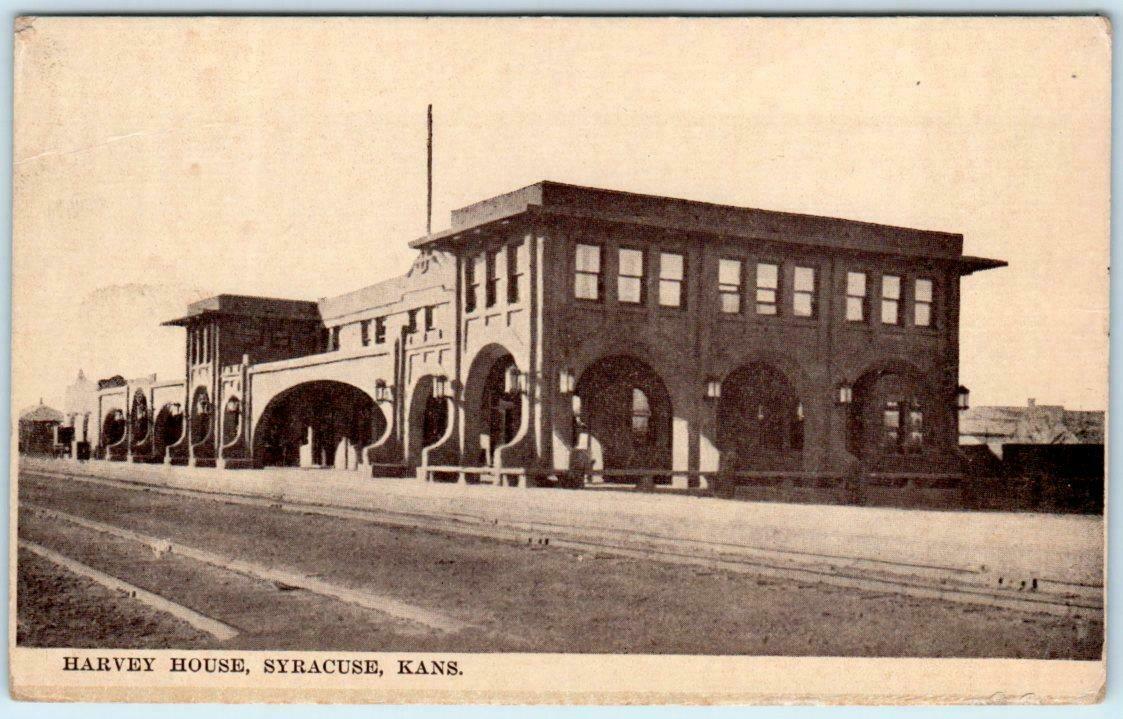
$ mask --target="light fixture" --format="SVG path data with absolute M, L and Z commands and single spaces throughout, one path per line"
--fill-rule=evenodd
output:
M 442 399 L 448 397 L 448 377 L 445 375 L 438 375 L 433 378 L 432 383 L 432 395 L 434 399 Z
M 559 372 L 559 392 L 563 394 L 573 393 L 575 390 L 575 376 L 572 369 L 564 369 Z
M 712 400 L 721 398 L 721 380 L 714 377 L 708 377 L 705 382 L 705 397 Z
M 526 374 L 520 371 L 517 366 L 512 364 L 505 373 L 504 380 L 504 392 L 507 394 L 521 393 L 526 391 Z
M 851 403 L 853 399 L 853 388 L 849 383 L 844 381 L 838 385 L 837 392 L 837 403 L 841 405 L 846 405 Z
M 957 407 L 960 411 L 969 409 L 969 398 L 970 390 L 966 387 L 960 384 L 957 388 L 956 393 Z
M 393 402 L 393 392 L 392 387 L 389 386 L 385 380 L 380 379 L 375 381 L 375 400 L 378 402 Z

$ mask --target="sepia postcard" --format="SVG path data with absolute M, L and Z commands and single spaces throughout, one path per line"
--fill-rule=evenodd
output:
M 9 647 L 12 696 L 37 701 L 677 704 L 1096 703 L 1105 682 L 1105 499 L 1112 26 L 1104 17 L 969 18 L 19 17 L 14 29 L 13 313 Z

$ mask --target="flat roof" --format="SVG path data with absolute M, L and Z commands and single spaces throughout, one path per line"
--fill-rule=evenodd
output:
M 843 250 L 853 250 L 957 261 L 965 272 L 1004 266 L 1004 261 L 963 256 L 963 234 L 895 226 L 855 220 L 736 206 L 543 181 L 454 210 L 450 229 L 415 239 L 409 246 L 416 248 L 457 244 L 485 228 L 528 215 L 640 225 L 673 231 L 706 233 L 724 237 L 751 240 L 765 240 Z
M 320 321 L 320 315 L 317 302 L 256 296 L 221 294 L 189 304 L 186 316 L 163 322 L 163 326 L 185 326 L 201 319 L 206 316 L 229 316 L 285 319 L 307 321 Z

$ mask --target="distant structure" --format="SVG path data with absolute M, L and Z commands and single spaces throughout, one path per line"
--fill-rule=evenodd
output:
M 41 398 L 39 404 L 22 412 L 19 418 L 19 439 L 18 448 L 20 453 L 27 454 L 55 454 L 59 438 L 59 428 L 64 420 L 61 412 L 45 405 Z
M 88 459 L 90 444 L 93 438 L 90 434 L 92 420 L 96 428 L 97 414 L 97 394 L 100 383 L 94 383 L 86 377 L 84 371 L 80 369 L 76 381 L 67 387 L 64 404 L 65 426 L 71 429 L 72 441 L 74 445 L 71 449 L 74 458 Z
M 1039 405 L 1031 397 L 1025 406 L 980 406 L 963 411 L 960 416 L 959 435 L 961 445 L 987 445 L 998 457 L 1002 457 L 1004 444 L 1102 444 L 1104 440 L 1104 412 L 1069 410 L 1060 405 Z

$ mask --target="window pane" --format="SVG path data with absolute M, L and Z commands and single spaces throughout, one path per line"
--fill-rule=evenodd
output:
M 922 303 L 918 302 L 915 306 L 915 318 L 914 325 L 925 327 L 930 325 L 931 321 L 931 306 L 926 303 Z
M 741 282 L 741 262 L 737 260 L 721 259 L 719 262 L 719 284 L 740 286 Z
M 598 279 L 597 275 L 591 274 L 578 274 L 575 279 L 575 296 L 582 299 L 599 299 L 598 286 Z
M 884 275 L 882 278 L 882 296 L 891 299 L 900 299 L 900 277 L 891 275 Z
M 886 324 L 897 324 L 899 320 L 898 309 L 898 303 L 894 300 L 882 300 L 882 322 Z
M 776 299 L 776 291 L 771 289 L 758 289 L 756 292 L 757 303 L 775 303 Z
M 795 316 L 804 317 L 809 317 L 813 315 L 812 297 L 809 293 L 801 292 L 797 292 L 793 297 L 793 311 Z
M 576 249 L 576 267 L 578 271 L 596 272 L 600 272 L 600 247 L 595 245 L 577 244 Z
M 866 295 L 866 277 L 865 273 L 855 272 L 847 272 L 847 295 L 855 297 L 861 297 Z
M 915 285 L 915 299 L 919 302 L 931 302 L 933 294 L 933 284 L 931 280 L 923 279 L 917 279 Z
M 632 408 L 633 414 L 650 414 L 650 408 L 648 399 L 644 392 L 637 388 L 633 388 Z
M 629 276 L 638 277 L 643 274 L 643 252 L 639 250 L 623 248 L 619 250 L 619 274 Z
M 722 292 L 720 296 L 721 306 L 721 311 L 725 313 L 736 314 L 741 312 L 741 299 L 739 293 L 727 292 Z
M 757 264 L 757 275 L 756 284 L 758 288 L 772 288 L 774 289 L 778 287 L 778 269 L 777 265 L 764 263 Z
M 618 284 L 618 298 L 621 303 L 640 303 L 642 298 L 642 287 L 641 280 L 636 277 L 620 277 Z
M 815 288 L 815 273 L 813 268 L 801 267 L 796 267 L 794 271 L 794 288 L 796 291 L 809 292 L 813 292 Z
M 674 306 L 676 307 L 681 305 L 681 282 L 674 280 L 660 280 L 659 287 L 659 304 L 663 306 Z
M 679 280 L 683 279 L 684 273 L 683 255 L 672 253 L 660 253 L 660 278 L 667 280 Z
M 864 321 L 864 303 L 862 298 L 856 297 L 847 297 L 847 305 L 846 316 L 848 321 Z

